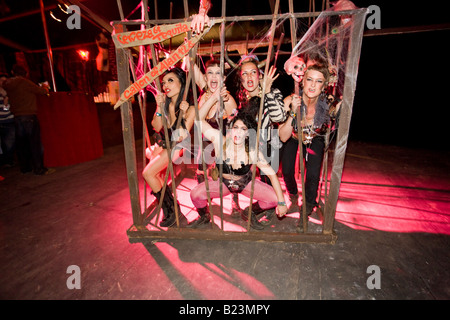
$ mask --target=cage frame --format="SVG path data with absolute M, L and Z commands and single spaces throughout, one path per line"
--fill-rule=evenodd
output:
M 334 244 L 338 238 L 334 228 L 336 211 L 347 145 L 355 91 L 356 87 L 356 79 L 362 43 L 362 36 L 367 8 L 337 12 L 329 11 L 324 11 L 324 15 L 350 15 L 354 17 L 348 52 L 343 92 L 343 96 L 335 145 L 334 150 L 340 150 L 334 153 L 333 162 L 330 178 L 330 185 L 326 201 L 319 201 L 319 209 L 323 216 L 322 233 L 296 232 L 276 232 L 254 231 L 249 228 L 246 232 L 238 231 L 225 231 L 211 223 L 213 227 L 209 230 L 181 228 L 177 222 L 177 227 L 155 230 L 147 230 L 148 221 L 160 207 L 151 204 L 142 212 L 136 151 L 136 140 L 134 134 L 132 103 L 128 100 L 120 106 L 125 159 L 129 189 L 133 224 L 126 232 L 131 243 L 147 241 L 161 241 L 165 239 L 223 240 L 236 241 L 255 241 L 317 243 Z M 120 95 L 131 84 L 130 77 L 129 49 L 116 47 L 116 54 L 117 70 Z M 133 21 L 122 20 L 113 22 L 114 26 L 125 32 L 127 25 L 135 25 L 142 24 L 146 26 L 185 21 L 185 19 L 161 19 L 149 20 L 147 15 L 145 20 Z M 233 21 L 275 20 L 276 15 L 228 17 L 224 16 L 216 19 L 223 19 L 223 23 Z M 290 19 L 314 17 L 318 16 L 321 12 L 297 13 L 289 12 Z M 177 174 L 172 182 L 176 184 L 176 180 L 183 177 Z M 222 5 L 223 12 L 226 1 L 223 0 Z M 221 54 L 223 62 L 223 47 Z M 192 80 L 193 86 L 195 86 L 194 78 Z M 180 170 L 182 164 L 177 168 Z M 291 5 L 293 0 L 289 0 Z

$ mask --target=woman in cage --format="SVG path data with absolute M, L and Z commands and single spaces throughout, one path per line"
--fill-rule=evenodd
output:
M 290 136 L 287 138 L 281 139 L 282 142 L 282 146 L 280 150 L 280 155 L 281 169 L 287 192 L 289 196 L 291 204 L 291 209 L 298 209 L 298 191 L 297 182 L 295 176 L 295 169 L 296 157 L 298 149 L 298 141 L 294 136 Z M 287 74 L 291 76 L 294 81 L 295 91 L 293 94 L 284 99 L 286 109 L 289 115 L 290 109 L 296 110 L 300 105 L 301 98 L 299 96 L 302 80 L 307 67 L 303 57 L 296 56 L 294 55 L 287 60 L 284 65 L 284 68 Z
M 298 97 L 294 94 L 286 98 L 286 102 L 291 108 L 288 120 L 279 126 L 279 135 L 281 140 L 286 144 L 283 148 L 288 148 L 291 152 L 284 152 L 282 161 L 283 171 L 283 175 L 287 186 L 295 183 L 295 164 L 298 147 L 298 140 L 302 141 L 302 149 L 305 165 L 305 191 L 304 189 L 306 204 L 304 202 L 299 212 L 303 213 L 303 205 L 306 205 L 306 214 L 310 215 L 313 210 L 318 204 L 317 199 L 321 168 L 324 153 L 325 143 L 325 136 L 327 129 L 331 124 L 332 119 L 334 119 L 339 107 L 332 109 L 328 105 L 325 92 L 329 78 L 329 71 L 327 66 L 322 64 L 314 64 L 307 67 L 302 81 L 303 87 Z M 301 129 L 298 130 L 298 122 L 297 117 L 301 118 Z
M 208 101 L 216 90 L 220 90 L 220 86 L 225 80 L 222 74 L 219 60 L 211 59 L 205 63 L 205 74 L 203 74 L 197 64 L 194 64 L 193 69 L 195 77 L 195 81 L 201 91 L 200 97 L 198 103 L 199 108 L 202 108 L 206 101 Z M 224 134 L 227 126 L 228 119 L 236 112 L 237 106 L 235 99 L 228 93 L 223 97 L 224 107 L 222 111 L 220 107 L 219 101 L 215 102 L 206 116 L 206 120 L 214 129 L 219 129 L 220 125 L 220 118 L 222 118 Z M 201 161 L 199 161 L 199 165 L 196 174 L 198 182 L 200 183 L 204 181 L 204 175 Z
M 281 91 L 277 88 L 272 87 L 273 82 L 278 78 L 275 67 L 271 66 L 265 78 L 260 70 L 265 62 L 260 63 L 256 56 L 250 55 L 242 58 L 237 71 L 239 85 L 238 92 L 239 104 L 238 113 L 245 113 L 258 121 L 264 79 L 266 80 L 260 131 L 260 149 L 266 161 L 271 165 L 273 170 L 277 173 L 279 161 L 278 155 L 281 144 L 278 134 L 274 124 L 283 122 L 287 119 L 287 114 Z M 270 185 L 273 180 L 260 171 L 260 180 Z M 261 210 L 257 203 L 251 207 L 254 213 L 258 214 Z M 271 219 L 273 211 L 267 211 L 267 220 Z
M 207 100 L 208 101 L 216 90 L 220 90 L 220 85 L 225 82 L 225 78 L 222 74 L 220 66 L 220 61 L 214 59 L 210 59 L 205 64 L 205 74 L 203 74 L 197 64 L 194 64 L 194 68 L 195 82 L 202 91 L 198 104 L 201 109 Z M 206 120 L 214 129 L 219 129 L 220 125 L 220 117 L 222 117 L 222 124 L 223 132 L 225 133 L 228 121 L 236 112 L 237 106 L 235 99 L 228 93 L 223 98 L 224 107 L 222 111 L 218 100 L 211 108 L 206 116 Z M 241 212 L 238 199 L 238 194 L 233 194 L 232 199 L 232 215 L 239 215 Z M 197 181 L 200 183 L 204 181 L 204 174 L 202 161 L 198 161 L 198 167 L 196 171 Z M 208 147 L 209 143 L 204 143 L 203 147 L 204 149 Z
M 255 180 L 253 198 L 259 202 L 252 205 L 258 208 L 259 214 L 270 209 L 278 208 L 278 215 L 283 216 L 287 210 L 282 189 L 276 174 L 271 167 L 265 160 L 261 153 L 257 154 L 255 146 L 257 125 L 254 119 L 248 113 L 238 113 L 230 122 L 229 129 L 226 136 L 222 136 L 223 146 L 220 142 L 222 133 L 218 130 L 213 128 L 205 119 L 210 109 L 219 98 L 219 93 L 223 96 L 228 94 L 225 85 L 220 92 L 216 91 L 199 111 L 199 115 L 202 122 L 202 134 L 213 143 L 216 157 L 216 164 L 223 159 L 223 197 L 233 193 L 240 193 L 248 197 L 251 195 L 252 165 L 257 165 L 271 180 L 273 187 L 259 180 Z M 208 200 L 205 181 L 191 190 L 191 199 L 199 214 L 198 218 L 188 225 L 194 227 L 211 222 L 207 204 Z M 220 197 L 220 180 L 208 180 L 209 193 L 211 198 Z M 252 228 L 259 230 L 265 228 L 256 217 L 254 209 L 250 217 Z M 243 212 L 244 221 L 248 219 L 247 212 Z M 222 152 L 222 159 L 218 158 Z
M 169 161 L 169 155 L 167 149 L 164 132 L 163 114 L 165 115 L 169 138 L 169 143 L 174 144 L 190 138 L 189 133 L 193 125 L 195 114 L 194 106 L 190 105 L 187 101 L 183 101 L 186 81 L 186 74 L 182 69 L 175 67 L 164 74 L 162 80 L 162 87 L 163 93 L 158 93 L 155 98 L 157 105 L 156 110 L 151 123 L 156 134 L 156 142 L 159 146 L 159 152 L 155 151 L 151 154 L 147 153 L 147 157 L 150 161 L 143 170 L 143 177 L 152 190 L 152 194 L 161 202 L 164 216 L 160 224 L 161 227 L 170 227 L 175 223 L 176 219 L 175 215 L 173 195 L 169 187 L 166 187 L 163 200 L 160 193 L 164 183 L 159 175 L 167 168 Z M 180 152 L 176 148 L 172 148 L 171 160 L 174 161 L 180 156 Z
M 287 118 L 287 114 L 284 105 L 283 96 L 280 90 L 272 87 L 273 82 L 280 76 L 276 74 L 276 68 L 271 66 L 265 80 L 265 90 L 261 124 L 261 145 L 268 161 L 271 154 L 270 150 L 271 144 L 278 146 L 279 141 L 278 136 L 272 136 L 274 129 L 274 123 L 279 123 L 284 122 Z M 262 90 L 264 78 L 260 68 L 264 63 L 260 63 L 256 56 L 246 56 L 241 61 L 238 68 L 238 78 L 239 87 L 238 91 L 239 107 L 238 112 L 244 112 L 248 114 L 258 121 L 261 98 L 263 94 Z

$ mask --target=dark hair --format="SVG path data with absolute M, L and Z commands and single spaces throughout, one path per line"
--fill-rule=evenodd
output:
M 255 120 L 250 114 L 243 112 L 239 112 L 230 122 L 228 126 L 228 127 L 231 131 L 233 126 L 238 120 L 242 121 L 249 131 L 254 130 L 256 134 L 257 128 L 257 124 Z M 250 143 L 250 139 L 248 135 L 245 139 L 245 149 L 247 153 L 251 150 L 254 150 L 256 147 L 256 141 L 253 141 L 251 145 Z
M 252 129 L 256 130 L 257 128 L 257 123 L 254 117 L 249 114 L 250 113 L 239 111 L 236 116 L 232 118 L 229 125 L 231 129 L 232 125 L 233 126 L 236 121 L 240 120 L 246 125 L 249 130 Z
M 180 82 L 181 85 L 180 92 L 175 103 L 175 114 L 177 114 L 178 113 L 180 104 L 183 100 L 186 84 L 186 74 L 183 69 L 182 69 L 178 67 L 175 67 L 171 69 L 166 71 L 161 77 L 162 80 L 167 74 L 173 73 L 177 77 Z M 170 99 L 166 99 L 164 107 L 165 113 L 168 116 L 169 112 Z M 185 126 L 184 121 L 182 121 L 182 125 Z
M 215 59 L 212 59 L 208 60 L 205 64 L 205 71 L 208 67 L 212 66 L 216 66 L 216 65 L 220 67 L 220 61 Z
M 241 77 L 241 70 L 243 65 L 248 63 L 252 63 L 255 65 L 259 76 L 261 73 L 261 71 L 258 66 L 260 62 L 256 59 L 252 57 L 247 57 L 241 61 L 238 66 L 236 74 L 236 83 L 238 84 L 237 95 L 239 102 L 241 105 L 246 103 L 247 101 L 247 92 L 245 88 L 243 87 Z
M 25 68 L 17 64 L 15 64 L 12 68 L 12 72 L 15 74 L 13 75 L 25 77 L 27 74 L 27 72 Z
M 242 101 L 239 107 L 239 113 L 243 113 L 247 114 L 254 119 L 258 118 L 260 108 L 261 98 L 258 96 L 254 96 L 247 100 L 245 99 Z
M 308 62 L 312 61 L 317 65 L 325 65 L 329 64 L 327 62 L 319 52 L 315 51 L 310 51 L 305 54 L 305 58 L 304 60 L 307 65 L 308 63 Z

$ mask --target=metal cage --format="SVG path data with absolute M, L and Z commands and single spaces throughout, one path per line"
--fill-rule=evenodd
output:
M 318 207 L 323 218 L 321 230 L 312 231 L 307 228 L 302 232 L 280 231 L 274 230 L 268 231 L 254 231 L 249 228 L 242 232 L 223 230 L 223 223 L 219 226 L 213 223 L 211 229 L 190 229 L 182 227 L 179 223 L 177 214 L 177 226 L 166 229 L 150 224 L 150 219 L 159 214 L 160 207 L 154 203 L 147 204 L 145 190 L 143 199 L 139 184 L 141 175 L 138 171 L 136 152 L 136 140 L 134 134 L 132 104 L 129 100 L 120 106 L 125 157 L 130 196 L 133 225 L 126 231 L 130 242 L 141 242 L 147 240 L 182 239 L 252 241 L 302 242 L 335 244 L 337 237 L 334 228 L 335 217 L 346 150 L 353 105 L 361 46 L 366 13 L 367 9 L 358 9 L 344 12 L 324 11 L 323 14 L 333 16 L 346 14 L 353 16 L 353 25 L 351 29 L 343 91 L 343 96 L 338 128 L 334 147 L 330 174 L 328 174 L 328 151 L 324 158 L 322 181 L 325 185 L 325 193 L 323 197 L 319 194 L 320 199 Z M 130 63 L 130 49 L 116 47 L 117 68 L 120 94 L 130 85 L 131 72 L 135 75 Z M 146 20 L 138 21 L 113 21 L 117 33 L 120 28 L 125 32 L 128 25 L 157 25 L 169 22 L 173 23 L 186 20 L 149 20 L 147 15 Z M 225 17 L 225 0 L 222 2 L 222 24 L 233 21 L 246 21 L 269 20 L 275 21 L 281 15 Z M 168 170 L 172 176 L 172 186 L 179 183 L 187 169 L 184 165 L 174 166 L 170 164 Z M 291 0 L 290 5 L 289 19 L 318 17 L 318 12 L 302 13 L 294 13 Z M 223 67 L 224 45 L 224 35 L 221 35 L 221 63 Z M 141 111 L 145 109 L 145 101 L 139 100 Z M 196 82 L 192 78 L 193 90 Z M 147 131 L 145 142 L 149 139 Z M 144 202 L 145 210 L 141 209 Z M 187 11 L 185 0 L 185 12 Z M 292 39 L 294 44 L 296 40 Z

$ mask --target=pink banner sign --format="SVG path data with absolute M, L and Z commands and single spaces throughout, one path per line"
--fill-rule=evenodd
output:
M 125 90 L 122 94 L 120 98 L 115 105 L 113 109 L 116 109 L 129 99 L 147 86 L 151 84 L 156 78 L 162 74 L 188 54 L 189 50 L 194 47 L 196 43 L 200 40 L 204 33 L 204 32 L 200 35 L 196 35 L 191 38 L 177 48 L 169 57 L 162 61 L 134 83 Z
M 223 19 L 219 19 L 210 21 L 210 26 L 200 34 L 196 34 L 187 40 L 165 59 L 140 78 L 123 92 L 114 107 L 116 109 L 133 96 L 153 82 L 158 77 L 183 58 L 211 28 L 216 23 L 223 21 Z M 144 30 L 140 33 L 137 31 L 123 33 L 119 33 L 113 36 L 114 41 L 117 48 L 121 48 L 138 45 L 143 45 L 162 41 L 181 33 L 189 31 L 191 22 L 186 22 L 177 24 L 156 26 L 150 29 Z
M 118 48 L 125 48 L 135 46 L 145 45 L 150 44 L 161 42 L 169 39 L 177 35 L 190 31 L 190 26 L 191 22 L 185 22 L 181 23 L 166 25 L 157 25 L 149 29 L 126 32 L 114 34 L 112 38 L 117 49 Z

